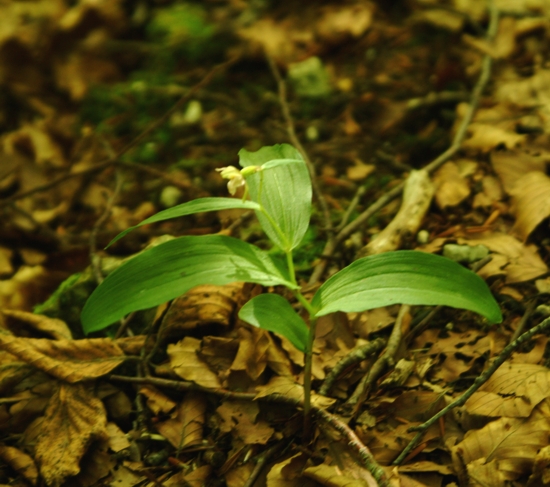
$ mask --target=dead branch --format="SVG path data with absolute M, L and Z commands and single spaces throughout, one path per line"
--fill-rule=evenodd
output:
M 464 405 L 467 401 L 494 373 L 510 356 L 519 346 L 528 341 L 535 335 L 545 331 L 550 328 L 550 318 L 548 318 L 530 330 L 524 333 L 515 340 L 505 347 L 492 363 L 481 375 L 477 377 L 472 385 L 463 394 L 421 425 L 410 428 L 409 431 L 419 431 L 393 463 L 395 465 L 400 465 L 408 455 L 416 446 L 427 429 L 447 413 L 453 409 Z

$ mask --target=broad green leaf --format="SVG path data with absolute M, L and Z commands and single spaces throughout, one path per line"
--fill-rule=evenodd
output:
M 250 201 L 243 201 L 239 199 L 231 198 L 226 198 L 211 197 L 196 199 L 188 202 L 162 211 L 148 218 L 137 225 L 130 227 L 117 235 L 108 245 L 107 248 L 133 230 L 144 225 L 202 212 L 223 210 L 230 209 L 248 209 L 257 210 L 261 207 L 257 203 Z
M 290 305 L 282 296 L 275 294 L 261 294 L 248 301 L 241 309 L 239 313 L 239 318 L 254 326 L 283 335 L 299 350 L 304 352 L 306 348 L 308 335 L 308 328 L 306 324 Z
M 103 329 L 131 312 L 153 307 L 180 296 L 193 287 L 204 284 L 223 285 L 237 281 L 252 282 L 267 286 L 282 285 L 292 288 L 297 288 L 290 280 L 283 262 L 252 245 L 230 237 L 215 235 L 216 236 L 187 236 L 174 239 L 149 249 L 124 263 L 109 275 L 92 294 L 84 307 L 81 317 L 83 328 L 86 333 Z
M 241 167 L 266 165 L 264 170 L 247 177 L 247 182 L 252 201 L 260 203 L 271 218 L 266 217 L 263 213 L 256 211 L 257 216 L 265 232 L 271 240 L 285 252 L 292 250 L 300 243 L 309 225 L 311 210 L 312 189 L 309 173 L 301 154 L 293 147 L 287 144 L 282 144 L 262 148 L 255 152 L 249 152 L 243 148 L 239 153 Z
M 502 322 L 502 317 L 499 307 L 485 282 L 478 275 L 447 258 L 417 251 L 395 251 L 359 259 L 330 278 L 318 289 L 312 301 L 317 317 L 336 311 L 356 312 L 398 303 L 414 305 L 442 305 L 470 310 L 479 313 L 493 323 Z

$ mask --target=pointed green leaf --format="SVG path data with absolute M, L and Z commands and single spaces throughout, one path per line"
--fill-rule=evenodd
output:
M 275 294 L 261 294 L 248 301 L 241 309 L 239 313 L 239 318 L 254 326 L 283 335 L 299 350 L 304 352 L 306 348 L 308 335 L 308 328 L 306 324 L 290 305 L 282 296 Z
M 414 305 L 442 305 L 474 311 L 484 316 L 492 323 L 502 322 L 502 317 L 499 307 L 485 282 L 478 275 L 447 258 L 417 251 L 395 251 L 359 259 L 330 278 L 319 288 L 312 301 L 317 317 L 336 311 L 356 312 L 398 303 Z
M 174 239 L 144 251 L 126 262 L 110 274 L 106 278 L 88 299 L 81 316 L 84 331 L 88 333 L 102 329 L 118 320 L 130 312 L 150 308 L 180 296 L 193 287 L 204 284 L 223 285 L 238 281 L 252 282 L 267 286 L 282 285 L 292 288 L 296 288 L 289 278 L 283 262 L 252 245 L 230 237 L 209 235 L 207 236 L 187 236 Z
M 312 193 L 311 182 L 308 170 L 301 154 L 293 147 L 287 144 L 282 144 L 262 148 L 255 152 L 249 152 L 243 148 L 239 153 L 241 167 L 247 167 L 253 165 L 260 166 L 264 165 L 264 170 L 247 177 L 247 182 L 252 201 L 259 202 L 271 218 L 258 211 L 256 213 L 263 229 L 270 239 L 285 252 L 292 250 L 299 244 L 308 228 L 310 219 Z
M 131 227 L 118 234 L 108 245 L 108 247 L 123 237 L 128 233 L 137 228 L 145 225 L 170 219 L 202 212 L 223 210 L 230 209 L 246 209 L 257 210 L 261 207 L 256 203 L 252 201 L 243 201 L 239 199 L 231 198 L 208 197 L 196 199 L 188 202 L 162 211 L 148 218 L 137 225 Z

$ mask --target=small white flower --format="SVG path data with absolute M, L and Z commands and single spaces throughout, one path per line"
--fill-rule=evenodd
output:
M 231 195 L 235 195 L 237 189 L 246 185 L 245 176 L 252 174 L 261 170 L 262 168 L 259 166 L 250 166 L 240 170 L 233 166 L 229 166 L 225 167 L 216 169 L 216 171 L 220 172 L 221 177 L 229 180 L 228 185 L 228 190 Z

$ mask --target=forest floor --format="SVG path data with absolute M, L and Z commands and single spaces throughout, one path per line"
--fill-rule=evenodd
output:
M 549 329 L 550 168 L 550 6 L 544 1 L 429 0 L 318 2 L 223 1 L 15 0 L 0 5 L 0 484 L 15 486 L 302 486 L 550 486 L 550 408 Z M 316 193 L 311 225 L 295 254 L 297 272 L 305 295 L 359 257 L 406 248 L 445 255 L 472 269 L 485 280 L 502 311 L 503 322 L 492 326 L 476 313 L 445 307 L 395 305 L 357 313 L 337 313 L 320 318 L 313 350 L 313 434 L 303 435 L 303 356 L 284 337 L 250 326 L 237 318 L 237 311 L 260 287 L 241 283 L 196 288 L 179 298 L 87 336 L 79 317 L 88 296 L 116 265 L 166 236 L 226 234 L 269 249 L 255 216 L 236 209 L 206 213 L 141 227 L 104 250 L 114 236 L 161 210 L 201 197 L 229 195 L 218 168 L 238 164 L 238 152 L 281 143 L 293 144 L 314 167 Z

